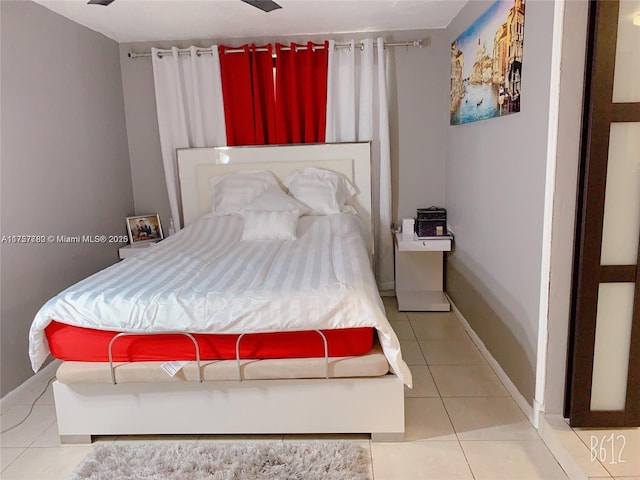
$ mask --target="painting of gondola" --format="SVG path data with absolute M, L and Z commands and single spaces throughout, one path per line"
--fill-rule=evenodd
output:
M 497 0 L 468 28 L 451 44 L 450 125 L 457 125 L 520 112 L 523 40 L 524 34 L 525 0 Z

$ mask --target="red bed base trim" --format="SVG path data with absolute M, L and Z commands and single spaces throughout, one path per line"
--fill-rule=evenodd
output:
M 98 330 L 68 325 L 53 320 L 44 330 L 52 354 L 55 358 L 70 361 L 108 362 L 108 343 L 120 332 Z M 246 334 L 240 342 L 240 357 L 261 359 L 268 358 L 301 358 L 324 357 L 324 343 L 320 335 L 314 331 L 285 332 Z M 188 337 L 178 334 L 152 336 L 130 336 L 122 337 L 115 341 L 112 348 L 114 361 L 121 362 L 175 360 L 195 360 L 195 351 L 193 343 Z M 327 339 L 329 356 L 334 357 L 363 355 L 372 349 L 374 328 L 364 327 L 332 330 L 322 330 Z M 199 344 L 201 360 L 235 359 L 237 334 L 193 334 Z

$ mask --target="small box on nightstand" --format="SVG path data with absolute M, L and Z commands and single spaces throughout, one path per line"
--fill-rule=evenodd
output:
M 418 237 L 433 237 L 447 234 L 447 214 L 446 209 L 433 206 L 428 208 L 421 208 L 417 209 L 416 229 L 415 230 Z

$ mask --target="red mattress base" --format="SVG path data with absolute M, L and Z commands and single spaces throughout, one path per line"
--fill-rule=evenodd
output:
M 320 335 L 314 331 L 294 331 L 288 332 L 245 334 L 240 343 L 240 357 L 252 359 L 279 358 L 301 358 L 324 357 L 324 343 Z M 45 332 L 52 355 L 56 358 L 69 361 L 108 362 L 108 343 L 118 332 L 91 329 L 68 325 L 53 320 L 46 328 Z M 125 336 L 115 340 L 112 349 L 114 361 L 122 362 L 176 360 L 195 360 L 195 349 L 193 343 L 188 337 L 178 334 Z M 365 327 L 331 330 L 322 330 L 327 339 L 329 356 L 334 357 L 363 355 L 372 349 L 374 328 Z M 198 342 L 201 360 L 235 359 L 237 334 L 192 334 Z

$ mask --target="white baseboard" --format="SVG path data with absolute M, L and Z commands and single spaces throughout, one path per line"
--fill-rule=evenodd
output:
M 485 359 L 494 371 L 514 400 L 533 426 L 537 428 L 535 422 L 534 409 L 520 392 L 505 372 L 499 363 L 495 359 L 486 347 L 484 343 L 472 328 L 469 323 L 447 294 L 453 312 L 461 323 Z
M 0 399 L 0 411 L 4 413 L 14 406 L 21 404 L 30 404 L 42 391 L 49 380 L 54 377 L 57 369 L 62 361 L 54 360 L 13 390 Z

